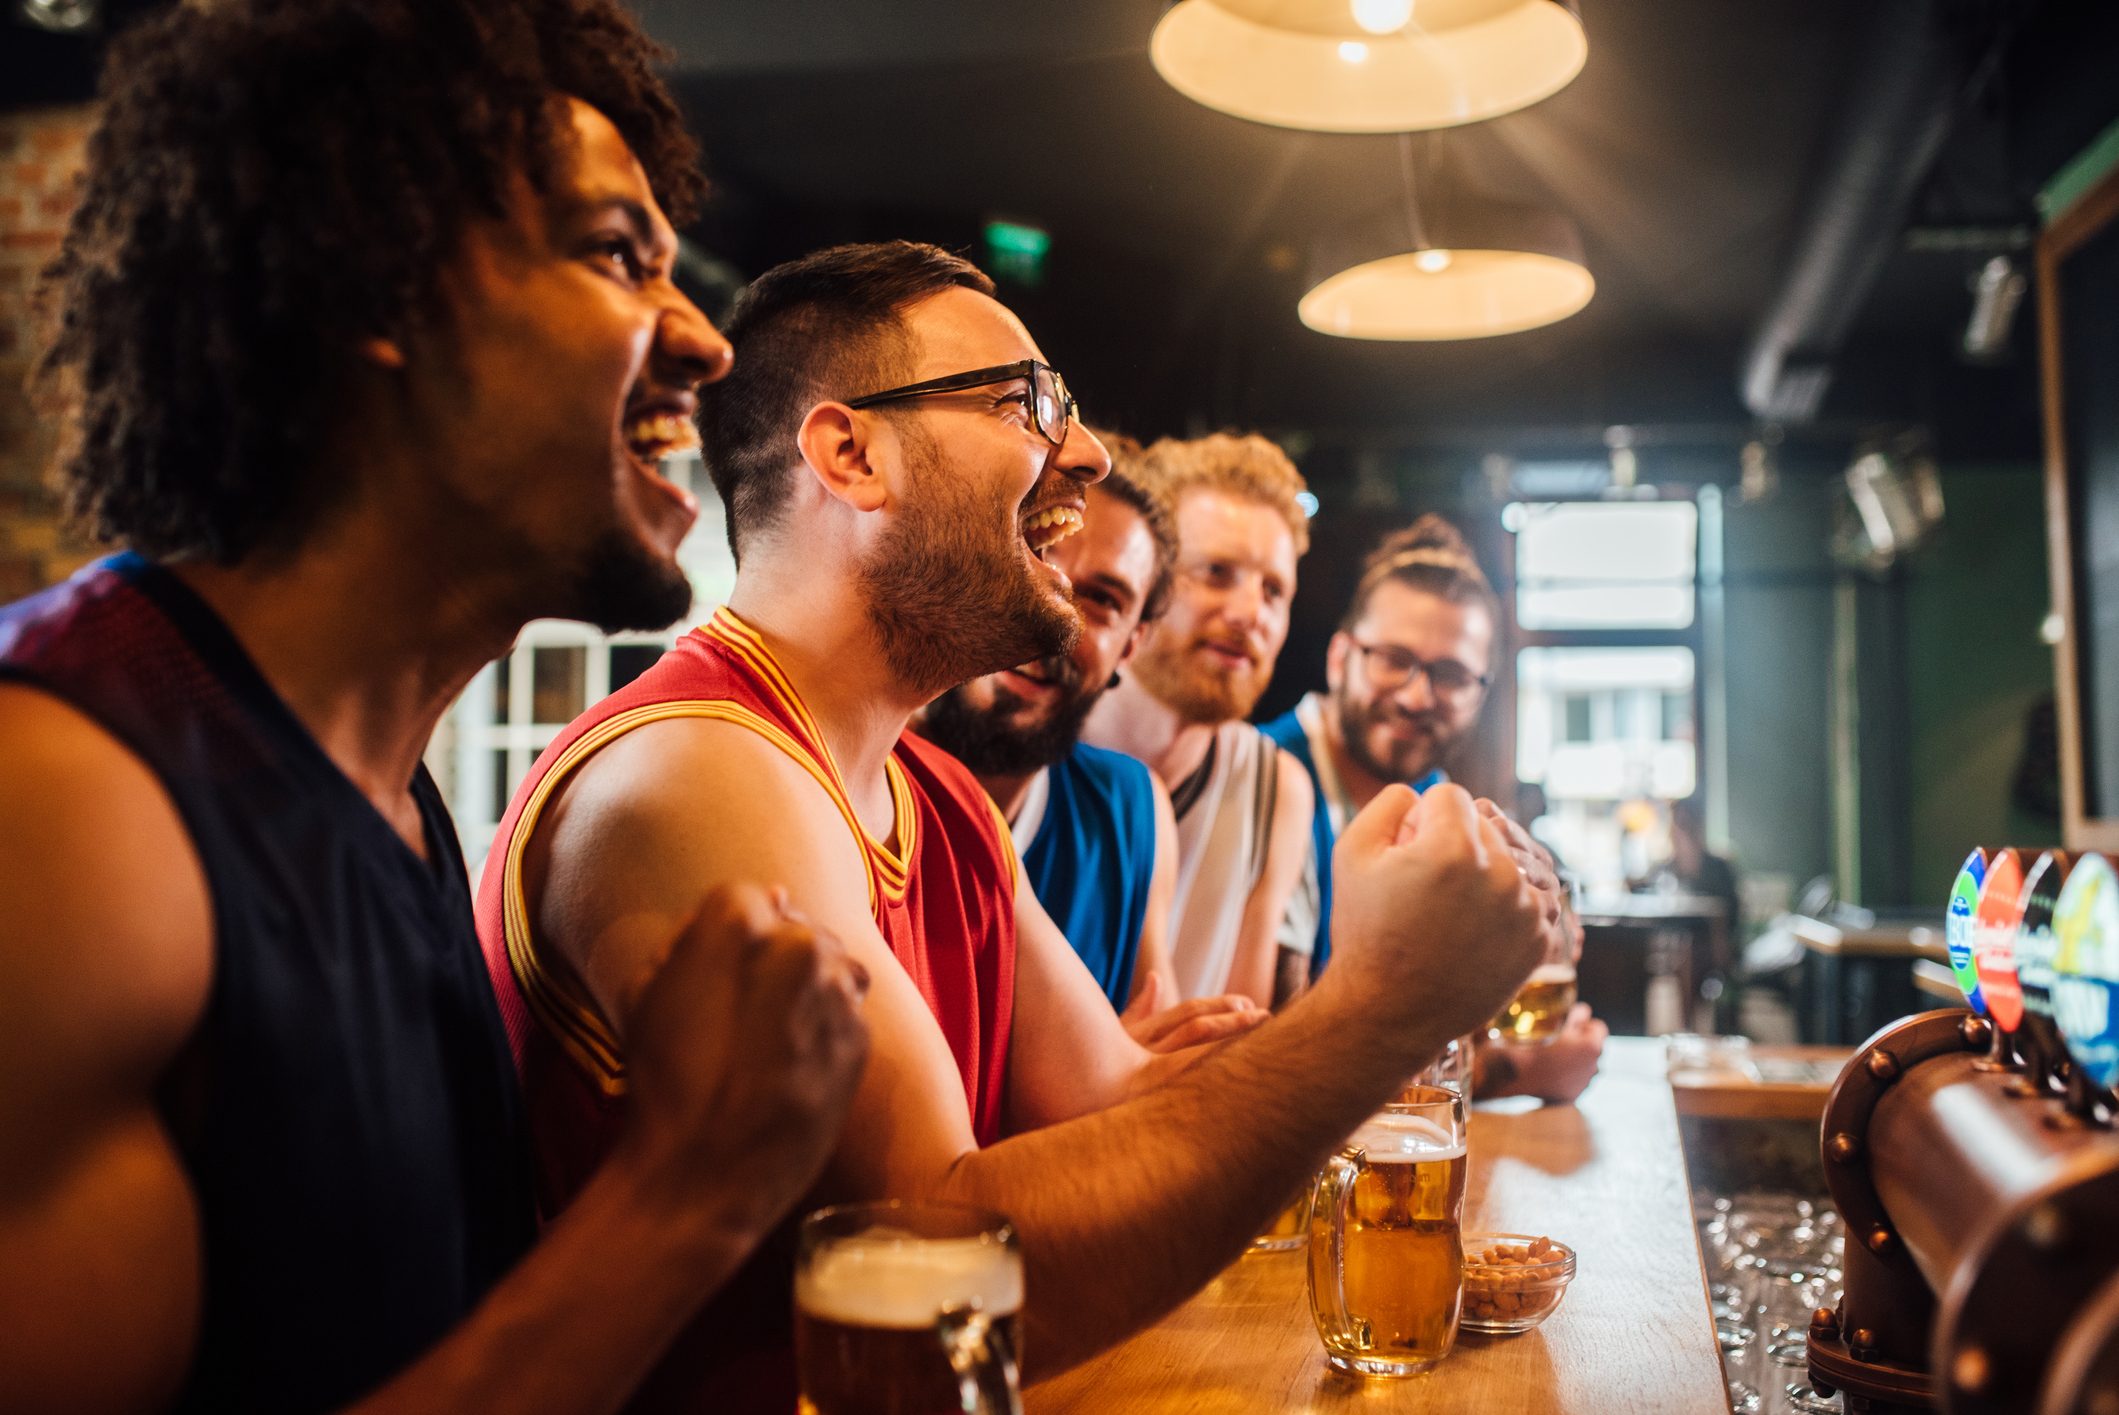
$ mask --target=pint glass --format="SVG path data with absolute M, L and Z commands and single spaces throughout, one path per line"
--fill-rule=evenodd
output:
M 1576 970 L 1573 962 L 1545 962 L 1534 970 L 1515 996 L 1489 1025 L 1490 1034 L 1498 1041 L 1527 1044 L 1544 1044 L 1557 1035 L 1577 997 Z
M 1409 1376 L 1427 1371 L 1449 1354 L 1457 1334 L 1462 1292 L 1461 1212 L 1467 1172 L 1463 1099 L 1435 1087 L 1373 1116 L 1326 1165 L 1317 1179 L 1309 1232 L 1309 1289 L 1312 1312 L 1330 1364 L 1339 1370 L 1370 1376 Z
M 1018 1366 L 1024 1271 L 1015 1231 L 1005 1218 L 983 1211 L 924 1203 L 872 1203 L 824 1209 L 807 1217 L 800 1227 L 795 1283 L 795 1341 L 801 1396 L 798 1415 L 1020 1415 Z

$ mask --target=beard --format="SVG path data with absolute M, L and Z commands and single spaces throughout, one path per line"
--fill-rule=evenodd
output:
M 1052 592 L 1023 561 L 1026 553 L 1013 516 L 1003 516 L 944 467 L 933 440 L 919 433 L 908 440 L 912 494 L 902 514 L 857 571 L 869 612 L 892 675 L 910 688 L 932 695 L 986 673 L 1066 653 L 1081 633 L 1081 621 L 1069 602 Z
M 1028 704 L 1013 692 L 996 684 L 992 706 L 984 711 L 971 704 L 966 686 L 953 687 L 929 705 L 919 729 L 921 734 L 953 755 L 976 775 L 1022 775 L 1050 766 L 1063 756 L 1078 742 L 1085 719 L 1106 689 L 1101 685 L 1086 691 L 1071 658 L 1057 657 L 1044 660 L 1039 670 L 1062 687 L 1062 694 L 1044 720 L 1019 725 L 1018 715 Z
M 1205 664 L 1191 654 L 1188 646 L 1170 644 L 1158 630 L 1143 643 L 1128 670 L 1152 696 L 1172 709 L 1186 723 L 1210 725 L 1248 717 L 1271 681 L 1272 666 L 1255 664 L 1231 671 Z
M 1343 688 L 1332 695 L 1340 736 L 1348 756 L 1368 774 L 1382 781 L 1412 781 L 1437 765 L 1459 734 L 1458 729 L 1439 712 L 1399 714 L 1381 698 L 1365 710 L 1350 700 Z M 1427 739 L 1407 742 L 1382 757 L 1369 747 L 1369 727 L 1408 719 L 1427 731 Z
M 644 547 L 622 530 L 612 528 L 601 534 L 585 553 L 570 590 L 573 603 L 563 617 L 585 620 L 605 634 L 633 630 L 660 630 L 688 613 L 693 600 L 692 587 L 681 568 Z

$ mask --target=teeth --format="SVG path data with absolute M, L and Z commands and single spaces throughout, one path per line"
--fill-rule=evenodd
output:
M 1083 522 L 1079 511 L 1070 507 L 1052 507 L 1031 516 L 1024 523 L 1024 537 L 1034 551 L 1042 551 L 1076 533 L 1082 528 Z
M 680 452 L 697 450 L 701 446 L 697 429 L 690 419 L 676 413 L 659 413 L 636 418 L 625 426 L 625 436 L 633 450 L 647 460 L 656 460 Z

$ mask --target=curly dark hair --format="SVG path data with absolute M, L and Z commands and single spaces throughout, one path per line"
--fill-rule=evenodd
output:
M 627 140 L 673 222 L 691 220 L 703 191 L 697 148 L 653 65 L 665 57 L 614 0 L 221 0 L 173 8 L 130 29 L 110 47 L 81 202 L 41 289 L 50 338 L 39 377 L 73 413 L 57 466 L 73 514 L 96 536 L 157 556 L 233 563 L 262 549 L 294 546 L 333 497 L 317 472 L 316 442 L 340 426 L 337 397 L 362 338 L 410 334 L 432 320 L 437 284 L 473 220 L 502 218 L 515 174 L 546 190 L 573 140 L 560 97 L 573 96 L 599 109 Z

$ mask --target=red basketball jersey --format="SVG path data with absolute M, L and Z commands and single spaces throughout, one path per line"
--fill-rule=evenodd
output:
M 609 1115 L 625 1090 L 624 1064 L 608 1026 L 569 968 L 553 966 L 530 930 L 520 875 L 521 859 L 546 801 L 598 749 L 644 723 L 688 716 L 735 722 L 757 732 L 806 768 L 831 796 L 863 851 L 875 923 L 925 999 L 956 1058 L 975 1135 L 983 1146 L 998 1138 L 1012 1000 L 1015 953 L 1014 855 L 999 817 L 979 782 L 953 758 L 908 732 L 901 737 L 886 765 L 896 809 L 895 851 L 863 831 L 817 725 L 758 634 L 724 608 L 637 679 L 578 718 L 542 754 L 517 792 L 495 838 L 477 898 L 478 929 L 516 1062 L 534 1091 L 571 1082 L 593 1114 Z M 553 1171 L 541 1163 L 549 1199 L 561 1204 L 587 1175 L 570 1162 Z
M 525 848 L 552 793 L 595 752 L 634 727 L 671 718 L 696 717 L 732 722 L 754 731 L 806 768 L 830 796 L 862 850 L 873 917 L 884 939 L 931 1009 L 956 1061 L 974 1134 L 982 1146 L 999 1139 L 1015 972 L 1015 856 L 1004 824 L 978 781 L 954 758 L 907 732 L 885 763 L 895 806 L 894 848 L 875 840 L 862 828 L 816 722 L 758 634 L 725 608 L 686 636 L 643 675 L 578 718 L 544 751 L 515 795 L 488 856 L 477 899 L 477 929 L 530 1112 L 541 1211 L 549 1220 L 578 1192 L 615 1141 L 623 1116 L 626 1067 L 610 1027 L 571 969 L 556 963 L 531 930 L 520 874 Z M 690 1385 L 711 1409 L 741 1410 L 792 1405 L 791 1364 L 787 1356 L 789 1258 L 783 1233 L 712 1303 L 650 1385 L 642 1404 L 659 1407 Z

